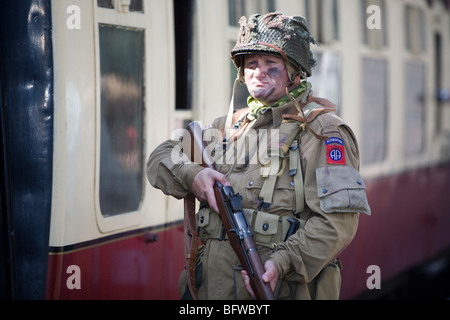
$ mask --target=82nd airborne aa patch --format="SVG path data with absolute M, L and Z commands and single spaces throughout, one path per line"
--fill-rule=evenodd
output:
M 345 165 L 345 149 L 343 140 L 339 138 L 335 137 L 331 137 L 326 141 L 327 163 L 330 164 L 340 164 Z

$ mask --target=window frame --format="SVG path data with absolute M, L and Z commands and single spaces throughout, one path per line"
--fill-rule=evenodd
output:
M 103 215 L 101 210 L 100 201 L 100 174 L 101 130 L 101 90 L 100 49 L 100 39 L 99 30 L 101 24 L 114 25 L 128 28 L 140 29 L 144 31 L 144 37 L 143 86 L 146 87 L 148 70 L 148 60 L 147 43 L 150 43 L 148 28 L 146 9 L 146 2 L 143 3 L 143 12 L 120 12 L 116 9 L 97 7 L 97 1 L 93 1 L 94 29 L 95 46 L 96 98 L 95 112 L 96 116 L 96 143 L 95 172 L 96 176 L 95 183 L 95 211 L 98 226 L 101 232 L 110 232 L 116 230 L 138 225 L 143 222 L 144 216 L 143 206 L 148 190 L 147 185 L 145 181 L 146 177 L 145 172 L 145 158 L 149 150 L 145 138 L 147 135 L 147 122 L 146 118 L 149 93 L 146 92 L 146 88 L 144 88 L 143 107 L 142 134 L 143 138 L 142 155 L 143 176 L 141 177 L 142 181 L 142 191 L 139 206 L 135 211 L 126 212 L 110 216 Z

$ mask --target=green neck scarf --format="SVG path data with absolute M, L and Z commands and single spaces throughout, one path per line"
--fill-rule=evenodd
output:
M 264 105 L 253 97 L 249 96 L 247 100 L 247 104 L 250 109 L 252 114 L 256 118 L 258 117 L 261 111 L 264 111 L 270 108 L 276 108 L 281 106 L 285 104 L 291 100 L 287 95 L 285 95 L 272 105 Z M 303 96 L 301 99 L 303 103 L 307 98 L 310 92 L 312 87 L 311 83 L 304 81 L 296 88 L 290 92 L 290 95 L 295 98 L 298 98 L 301 94 Z

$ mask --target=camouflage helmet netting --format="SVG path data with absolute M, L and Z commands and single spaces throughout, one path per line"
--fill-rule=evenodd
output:
M 308 29 L 305 19 L 299 16 L 286 16 L 279 12 L 274 12 L 263 15 L 257 14 L 250 16 L 248 22 L 244 16 L 240 20 L 240 30 L 236 45 L 231 52 L 231 56 L 237 68 L 241 68 L 241 54 L 252 53 L 272 53 L 280 55 L 279 51 L 271 46 L 275 46 L 283 51 L 287 57 L 290 63 L 294 65 L 298 75 L 303 71 L 307 76 L 311 76 L 311 69 L 316 64 L 309 46 L 316 43 Z

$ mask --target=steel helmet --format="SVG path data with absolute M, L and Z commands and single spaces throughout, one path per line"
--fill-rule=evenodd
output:
M 234 63 L 239 70 L 239 77 L 243 83 L 242 69 L 242 55 L 252 53 L 267 53 L 279 55 L 284 59 L 290 75 L 294 77 L 300 74 L 304 78 L 311 76 L 311 70 L 315 64 L 314 58 L 310 49 L 310 45 L 316 43 L 314 39 L 310 33 L 304 18 L 300 16 L 286 16 L 279 12 L 274 12 L 263 15 L 256 14 L 249 17 L 248 23 L 246 17 L 241 17 L 240 22 L 240 30 L 236 44 L 231 53 L 231 57 Z

